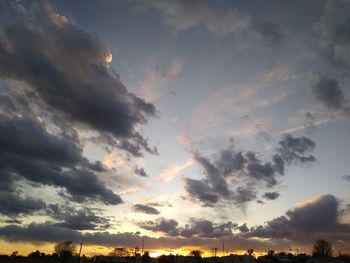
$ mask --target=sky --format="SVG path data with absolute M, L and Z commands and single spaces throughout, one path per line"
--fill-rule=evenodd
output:
M 106 254 L 114 247 L 140 248 L 143 238 L 145 248 L 154 256 L 164 253 L 188 254 L 191 249 L 200 249 L 209 255 L 212 248 L 225 246 L 225 253 L 242 253 L 251 247 L 257 253 L 268 250 L 310 253 L 315 240 L 321 238 L 331 241 L 336 252 L 350 253 L 350 139 L 350 74 L 350 2 L 346 0 L 265 0 L 232 1 L 216 0 L 167 0 L 35 1 L 5 0 L 0 7 L 0 254 L 8 254 L 15 250 L 24 255 L 36 249 L 51 254 L 55 243 L 66 240 L 84 244 L 83 253 L 87 255 Z

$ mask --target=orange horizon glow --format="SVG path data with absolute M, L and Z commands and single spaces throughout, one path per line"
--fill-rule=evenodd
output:
M 27 243 L 22 242 L 14 243 L 10 243 L 0 240 L 0 255 L 10 255 L 13 251 L 18 251 L 18 255 L 25 256 L 32 252 L 39 250 L 39 251 L 49 255 L 54 252 L 54 246 L 56 243 Z M 198 250 L 202 251 L 202 257 L 212 257 L 213 255 L 212 250 L 204 249 L 200 247 L 181 247 L 174 249 L 169 248 L 149 249 L 144 250 L 149 252 L 151 257 L 156 258 L 162 255 L 173 255 L 188 256 L 191 250 Z M 108 255 L 112 251 L 113 247 L 107 247 L 95 245 L 83 245 L 82 251 L 81 255 L 89 256 L 90 257 L 98 255 Z M 242 255 L 247 254 L 247 250 L 233 250 L 229 251 L 225 251 L 224 256 L 227 256 L 231 254 Z M 253 256 L 258 257 L 266 254 L 266 251 L 256 250 L 258 251 L 254 251 Z M 219 248 L 216 253 L 217 257 L 222 257 L 223 253 Z M 79 249 L 79 245 L 77 242 L 77 252 Z M 126 248 L 132 251 L 135 248 Z M 276 250 L 276 252 L 280 252 L 284 250 Z M 298 251 L 301 253 L 305 253 L 305 251 Z M 306 254 L 309 254 L 309 250 Z

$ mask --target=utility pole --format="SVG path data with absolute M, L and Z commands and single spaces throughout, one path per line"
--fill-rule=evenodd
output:
M 225 248 L 224 250 L 225 247 L 223 242 L 222 245 L 222 256 L 225 256 Z
M 81 261 L 81 254 L 83 243 L 82 241 L 80 244 L 79 254 L 78 261 L 80 263 Z
M 143 256 L 144 253 L 144 235 L 142 238 L 142 249 L 141 252 Z

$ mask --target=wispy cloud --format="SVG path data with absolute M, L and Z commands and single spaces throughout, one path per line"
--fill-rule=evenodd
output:
M 173 179 L 181 172 L 185 169 L 193 165 L 194 161 L 192 158 L 190 159 L 188 159 L 185 163 L 178 165 L 180 164 L 175 165 L 171 165 L 165 169 L 157 176 L 156 180 L 164 181 L 167 182 L 172 180 Z
M 142 2 L 147 6 L 159 10 L 162 14 L 163 23 L 169 26 L 176 31 L 181 31 L 197 26 L 205 26 L 209 32 L 215 35 L 227 35 L 249 26 L 251 18 L 250 15 L 243 12 L 235 8 L 215 8 L 209 4 L 211 2 L 205 1 L 175 1 L 153 0 Z
M 320 120 L 313 122 L 315 123 L 310 124 L 306 124 L 298 126 L 285 129 L 277 133 L 279 135 L 283 134 L 292 133 L 298 131 L 305 130 L 303 129 L 311 128 L 324 124 L 328 123 L 333 120 L 335 119 L 331 118 L 326 118 L 321 120 Z
M 150 181 L 146 181 L 148 182 L 145 182 L 137 184 L 127 187 L 123 190 L 119 192 L 120 195 L 124 195 L 133 193 L 141 191 L 145 189 L 146 189 L 151 186 L 151 182 Z
M 179 134 L 181 135 L 176 136 L 176 140 L 183 145 L 190 145 L 194 143 L 192 142 L 194 142 L 192 137 L 189 136 L 184 134 Z
M 179 58 L 174 58 L 167 69 L 163 70 L 157 65 L 153 68 L 149 70 L 146 77 L 140 84 L 139 93 L 141 97 L 148 101 L 155 101 L 164 95 L 168 92 L 167 85 L 178 76 L 181 72 L 183 68 L 183 59 Z

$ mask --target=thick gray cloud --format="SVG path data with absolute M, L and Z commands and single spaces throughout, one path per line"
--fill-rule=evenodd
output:
M 155 208 L 149 205 L 147 205 L 137 204 L 133 206 L 133 209 L 138 212 L 141 212 L 152 215 L 156 215 L 160 214 L 159 210 L 158 210 Z
M 67 18 L 59 14 L 49 4 L 24 2 L 10 3 L 4 4 L 4 11 L 1 17 L 0 40 L 0 150 L 1 194 L 10 196 L 18 205 L 18 213 L 22 213 L 20 208 L 28 213 L 44 207 L 42 203 L 30 198 L 25 199 L 18 194 L 18 179 L 36 186 L 47 185 L 56 187 L 62 196 L 76 202 L 98 201 L 107 204 L 119 204 L 123 200 L 114 193 L 97 177 L 97 173 L 108 173 L 108 169 L 99 162 L 92 163 L 82 156 L 82 144 L 79 140 L 78 129 L 91 132 L 96 140 L 108 149 L 120 148 L 135 156 L 141 156 L 144 151 L 155 154 L 157 150 L 151 147 L 140 131 L 140 127 L 147 122 L 148 118 L 157 114 L 154 105 L 145 101 L 128 91 L 117 74 L 111 68 L 111 53 L 98 34 L 81 30 L 75 25 L 69 22 Z M 93 216 L 85 211 L 78 215 L 89 220 Z M 138 169 L 137 173 L 145 176 L 144 170 Z M 4 202 L 2 211 L 7 209 Z
M 220 172 L 216 165 L 212 164 L 209 159 L 199 155 L 200 154 L 195 154 L 194 156 L 194 160 L 198 162 L 203 168 L 205 172 L 206 178 L 213 191 L 220 195 L 225 196 L 231 195 L 229 190 L 225 179 Z
M 225 177 L 231 175 L 233 172 L 242 170 L 243 169 L 246 162 L 246 159 L 241 152 L 236 153 L 231 149 L 223 149 L 219 154 L 219 158 L 220 159 L 216 160 L 216 165 L 217 167 Z
M 64 188 L 69 194 L 72 200 L 80 202 L 88 200 L 102 201 L 107 204 L 118 204 L 122 202 L 120 197 L 107 188 L 103 182 L 99 181 L 94 172 L 100 166 L 98 163 L 92 164 L 82 156 L 82 151 L 78 145 L 64 137 L 56 136 L 48 133 L 39 121 L 26 117 L 10 117 L 6 115 L 0 115 L 0 172 L 10 178 L 7 183 L 13 182 L 13 176 L 20 176 L 32 182 L 45 185 L 51 185 Z
M 45 204 L 42 200 L 31 198 L 30 197 L 26 198 L 21 197 L 16 193 L 10 192 L 0 191 L 0 214 L 11 217 L 14 216 L 25 215 L 29 215 L 39 211 L 45 208 Z
M 224 236 L 231 235 L 232 233 L 232 229 L 237 226 L 237 225 L 231 222 L 229 222 L 222 224 L 215 224 L 211 221 L 203 219 L 191 219 L 189 224 L 186 224 L 184 228 L 180 228 L 180 235 L 187 238 L 195 236 L 199 237 L 210 238 L 216 238 Z
M 266 181 L 266 185 L 269 187 L 272 187 L 277 184 L 277 180 L 275 178 L 275 170 L 273 166 L 270 162 L 264 163 L 256 162 L 252 162 L 247 165 L 246 169 L 249 175 L 254 178 L 258 180 L 261 180 Z
M 252 186 L 248 186 L 246 187 L 238 187 L 234 193 L 233 191 L 233 195 L 232 198 L 235 203 L 240 205 L 256 199 L 256 191 Z
M 47 206 L 47 212 L 46 210 L 47 215 L 53 219 L 58 222 L 53 224 L 62 227 L 77 230 L 90 230 L 105 229 L 111 226 L 110 225 L 109 221 L 106 217 L 98 216 L 92 209 L 86 208 L 76 209 L 67 205 L 51 204 Z
M 188 224 L 183 227 L 179 226 L 178 221 L 171 219 L 166 219 L 162 218 L 155 221 L 148 221 L 137 224 L 142 228 L 156 232 L 161 232 L 169 236 L 175 236 L 187 238 L 197 237 L 200 238 L 215 238 L 228 236 L 232 236 L 232 230 L 237 227 L 237 224 L 231 222 L 221 223 L 215 223 L 209 220 L 203 219 L 191 218 Z
M 182 229 L 180 234 L 185 237 L 191 237 L 195 235 L 203 235 L 207 236 L 213 233 L 214 229 L 212 222 L 208 220 L 192 220 L 191 224 L 186 225 L 184 229 Z
M 309 138 L 305 137 L 294 137 L 290 134 L 286 134 L 283 138 L 279 143 L 279 147 L 277 150 L 282 158 L 289 164 L 295 163 L 296 164 L 304 164 L 311 163 L 317 161 L 313 155 L 306 155 L 313 151 L 316 146 L 315 142 Z
M 6 23 L 1 27 L 0 42 L 0 77 L 27 82 L 26 91 L 32 103 L 55 116 L 59 116 L 61 120 L 83 126 L 109 136 L 113 140 L 115 145 L 124 149 L 135 155 L 140 155 L 143 150 L 156 154 L 156 149 L 150 148 L 147 142 L 137 130 L 137 126 L 146 123 L 148 116 L 155 116 L 155 108 L 153 104 L 148 103 L 128 91 L 117 74 L 110 68 L 107 60 L 110 55 L 109 50 L 97 34 L 83 31 L 63 17 L 50 9 L 39 5 L 28 5 L 26 15 L 22 14 L 19 20 Z
M 185 189 L 193 198 L 197 199 L 201 202 L 206 206 L 212 206 L 212 204 L 217 203 L 220 199 L 219 195 L 214 192 L 208 184 L 208 182 L 204 180 L 196 180 L 188 178 L 184 178 L 185 185 Z
M 246 223 L 245 223 L 241 225 L 237 227 L 236 227 L 241 233 L 245 233 L 249 232 L 249 228 L 248 228 Z
M 286 134 L 279 143 L 279 147 L 277 153 L 273 154 L 271 161 L 262 161 L 257 153 L 252 151 L 242 152 L 237 152 L 232 147 L 222 150 L 211 159 L 203 156 L 198 152 L 194 154 L 194 160 L 203 168 L 205 179 L 199 180 L 185 178 L 185 189 L 192 197 L 198 200 L 206 206 L 211 206 L 221 200 L 226 200 L 234 204 L 241 205 L 245 203 L 256 199 L 257 195 L 255 185 L 263 183 L 268 188 L 273 188 L 278 184 L 277 175 L 283 175 L 285 170 L 285 162 L 290 165 L 302 163 L 300 164 L 313 163 L 316 159 L 311 155 L 305 155 L 313 151 L 316 145 L 312 140 L 306 137 L 296 137 Z M 230 179 L 234 179 L 237 183 L 243 181 L 246 186 L 239 186 L 233 187 Z
M 342 239 L 345 241 L 350 241 L 350 225 L 346 224 L 340 223 L 339 204 L 338 200 L 332 195 L 323 195 L 306 202 L 287 211 L 285 215 L 276 218 L 265 223 L 265 225 L 254 227 L 251 230 L 247 235 L 251 237 L 255 237 L 277 239 L 287 239 L 299 242 L 309 242 L 320 237 L 326 237 L 332 240 Z
M 142 228 L 156 232 L 161 232 L 167 235 L 172 236 L 176 236 L 179 234 L 178 223 L 176 220 L 172 219 L 166 219 L 162 218 L 156 221 L 148 221 L 141 223 L 137 224 Z
M 80 232 L 70 229 L 53 225 L 47 223 L 41 224 L 37 224 L 33 223 L 27 226 L 9 225 L 0 228 L 0 235 L 3 240 L 10 242 L 16 242 L 21 241 L 30 242 L 34 241 L 35 242 L 43 242 L 47 241 L 54 242 L 60 242 L 63 240 L 74 240 L 76 241 L 81 240 L 82 235 Z
M 285 166 L 283 158 L 280 155 L 276 154 L 274 155 L 273 156 L 273 160 L 272 158 L 273 164 L 273 166 L 276 172 L 282 175 L 283 173 L 284 175 L 284 168 Z
M 277 199 L 280 195 L 278 192 L 265 192 L 262 197 L 268 200 L 273 200 Z
M 84 239 L 84 244 L 98 245 L 102 246 L 113 247 L 119 246 L 133 248 L 136 244 L 140 243 L 142 238 L 140 235 L 132 233 L 122 233 L 112 234 L 108 232 L 100 232 L 100 231 L 84 234 L 78 231 L 70 229 L 47 223 L 39 224 L 33 223 L 25 226 L 11 225 L 0 227 L 0 238 L 8 242 L 59 242 L 63 240 L 71 240 L 77 243 Z M 174 237 L 173 236 L 156 238 L 145 236 L 144 241 L 148 249 L 158 249 L 159 247 L 168 248 L 175 248 L 193 246 L 199 246 L 208 249 L 217 245 L 217 238 L 204 238 L 194 237 L 190 238 Z M 250 240 L 246 238 L 235 235 L 231 235 L 226 237 L 221 238 L 221 241 L 226 243 L 224 244 L 244 251 L 248 246 L 256 250 L 263 249 L 266 245 L 264 242 L 256 240 Z
M 319 81 L 313 86 L 312 90 L 313 94 L 318 101 L 327 107 L 334 110 L 338 111 L 343 114 L 346 114 L 350 116 L 350 107 L 343 91 L 339 86 L 339 84 L 337 80 L 333 78 L 328 78 L 324 77 L 319 79 Z

